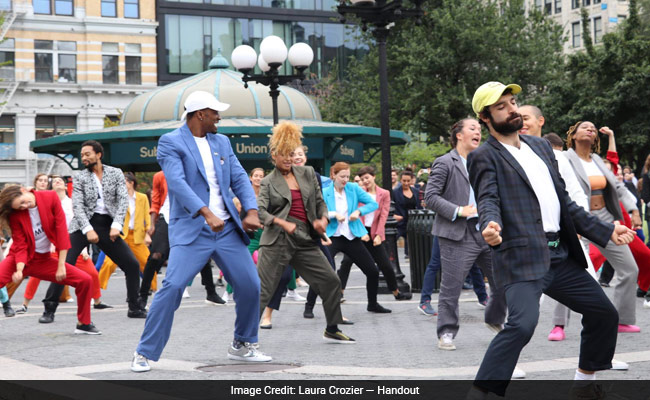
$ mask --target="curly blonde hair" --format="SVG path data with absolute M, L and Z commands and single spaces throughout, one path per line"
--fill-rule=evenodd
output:
M 272 131 L 273 133 L 269 141 L 269 148 L 271 156 L 279 154 L 285 156 L 289 155 L 297 148 L 302 145 L 302 140 L 303 136 L 301 127 L 292 122 L 284 121 L 275 126 Z
M 583 123 L 588 121 L 579 121 L 569 128 L 566 134 L 567 136 L 566 140 L 567 148 L 575 149 L 575 143 L 573 138 L 579 126 Z M 596 133 L 594 142 L 592 145 L 592 153 L 600 153 L 600 137 Z

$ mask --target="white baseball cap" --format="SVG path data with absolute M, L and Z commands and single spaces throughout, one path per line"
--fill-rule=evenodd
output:
M 181 120 L 185 120 L 188 113 L 209 108 L 218 112 L 226 111 L 230 106 L 230 104 L 219 102 L 213 94 L 205 91 L 194 91 L 186 98 L 184 105 L 185 111 L 181 117 Z

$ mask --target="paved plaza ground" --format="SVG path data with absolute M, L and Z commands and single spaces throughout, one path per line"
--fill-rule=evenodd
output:
M 326 322 L 320 305 L 315 309 L 316 318 L 309 320 L 302 318 L 303 302 L 283 301 L 281 311 L 274 313 L 272 330 L 260 330 L 261 350 L 275 358 L 271 364 L 255 365 L 230 362 L 226 357 L 227 347 L 232 338 L 235 305 L 213 306 L 204 303 L 205 293 L 198 277 L 190 288 L 191 298 L 184 300 L 176 313 L 172 335 L 159 362 L 152 364 L 152 371 L 141 374 L 131 373 L 129 364 L 144 325 L 144 320 L 126 318 L 124 277 L 119 270 L 111 279 L 102 299 L 116 308 L 93 312 L 93 322 L 104 333 L 100 336 L 73 335 L 76 318 L 76 303 L 61 304 L 53 324 L 39 324 L 37 320 L 42 311 L 41 300 L 48 286 L 42 283 L 28 313 L 11 318 L 0 317 L 0 353 L 1 379 L 86 380 L 316 380 L 323 379 L 346 380 L 463 380 L 472 379 L 493 335 L 482 323 L 482 312 L 472 291 L 463 291 L 460 307 L 461 327 L 455 342 L 457 351 L 442 351 L 437 348 L 436 317 L 422 315 L 417 308 L 419 295 L 410 301 L 395 301 L 391 295 L 380 295 L 379 303 L 393 310 L 392 314 L 373 314 L 366 311 L 365 277 L 355 266 L 345 295 L 346 301 L 342 306 L 344 315 L 356 324 L 343 327 L 344 331 L 358 341 L 355 345 L 326 344 L 321 337 Z M 521 355 L 519 366 L 527 372 L 527 380 L 572 379 L 577 363 L 580 327 L 578 315 L 573 314 L 565 342 L 548 342 L 547 336 L 551 328 L 552 301 L 542 303 L 540 321 L 536 333 Z M 637 299 L 637 322 L 643 333 L 619 335 L 615 358 L 630 363 L 630 371 L 604 371 L 598 378 L 616 380 L 634 380 L 650 378 L 650 309 L 642 309 L 642 299 Z M 14 306 L 20 305 L 25 283 L 13 298 Z M 408 278 L 409 263 L 402 256 L 401 265 Z M 606 293 L 613 297 L 613 288 L 607 288 Z M 306 296 L 306 288 L 299 288 L 298 292 Z

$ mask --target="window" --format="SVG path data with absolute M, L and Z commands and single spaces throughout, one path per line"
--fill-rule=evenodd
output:
M 102 58 L 103 84 L 118 84 L 119 82 L 118 60 L 118 56 L 114 55 L 103 55 Z
M 583 6 L 587 6 L 591 5 L 591 0 L 582 0 L 582 4 Z
M 571 0 L 572 9 L 575 9 L 580 8 L 580 0 Z
M 576 22 L 572 23 L 572 47 L 576 48 L 580 47 L 581 37 L 580 26 L 580 22 Z
M 601 0 L 593 0 L 593 4 L 600 4 L 601 2 Z
M 602 26 L 602 18 L 600 17 L 596 17 L 593 19 L 594 39 L 594 43 L 598 43 L 602 42 L 603 29 Z
M 545 0 L 544 9 L 545 14 L 549 15 L 553 14 L 552 13 L 553 0 Z
M 0 118 L 0 143 L 5 144 L 11 144 L 15 143 L 15 116 L 3 114 Z
M 73 0 L 33 0 L 33 8 L 35 14 L 52 14 L 52 10 L 54 10 L 54 15 L 73 16 L 74 14 Z
M 35 119 L 36 140 L 63 134 L 75 132 L 76 130 L 76 116 L 55 116 L 37 115 Z
M 141 84 L 141 59 L 140 55 L 141 51 L 141 44 L 131 44 L 127 43 L 125 46 L 125 66 L 126 84 L 132 84 L 137 85 Z
M 101 16 L 104 17 L 115 17 L 117 16 L 116 9 L 116 0 L 101 0 Z
M 542 0 L 535 0 L 535 7 L 537 11 L 542 12 Z
M 124 0 L 124 18 L 135 18 L 135 19 L 139 18 L 139 0 Z
M 76 42 L 68 41 L 62 41 L 34 40 L 35 56 L 35 78 L 36 82 L 52 82 L 56 79 L 57 82 L 64 83 L 70 82 L 72 83 L 76 82 Z M 57 72 L 56 77 L 52 74 L 55 70 Z
M 14 39 L 10 38 L 1 43 L 0 44 L 0 80 L 9 80 L 13 81 L 15 78 L 15 65 L 14 61 L 15 53 L 15 48 Z

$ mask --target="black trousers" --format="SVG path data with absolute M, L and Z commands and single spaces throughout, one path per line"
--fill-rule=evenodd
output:
M 544 293 L 583 316 L 579 361 L 579 368 L 589 371 L 605 370 L 611 368 L 611 361 L 614 355 L 617 337 L 618 313 L 598 283 L 577 262 L 570 258 L 565 244 L 561 243 L 557 248 L 550 248 L 551 258 L 551 268 L 541 280 L 517 282 L 504 286 L 508 310 L 508 320 L 503 329 L 491 342 L 473 384 L 503 397 L 522 349 L 531 339 L 538 321 L 540 296 Z
M 333 258 L 340 252 L 349 256 L 352 260 L 362 271 L 366 276 L 366 284 L 368 304 L 370 306 L 377 304 L 377 296 L 379 275 L 378 270 L 371 255 L 366 248 L 360 238 L 349 240 L 343 236 L 330 237 L 332 243 L 329 247 L 330 254 Z M 339 269 L 339 277 L 341 280 L 341 272 Z
M 140 296 L 144 298 L 148 296 L 152 280 L 156 272 L 160 272 L 162 267 L 168 258 L 170 249 L 168 235 L 168 224 L 161 214 L 155 226 L 156 227 L 150 247 L 150 254 L 145 265 L 140 290 Z M 208 295 L 216 293 L 216 289 L 214 282 L 211 264 L 209 260 L 201 271 L 201 281 L 205 288 Z
M 325 255 L 333 270 L 336 271 L 336 268 L 334 260 L 329 251 L 328 247 L 323 245 L 319 239 L 317 242 L 319 248 L 323 253 Z M 312 308 L 316 305 L 315 304 L 318 295 L 310 285 L 307 296 L 306 306 Z
M 378 246 L 373 245 L 372 241 L 362 242 L 385 277 L 388 288 L 392 292 L 398 289 L 397 284 L 396 276 L 391 264 L 383 243 Z M 351 258 L 346 254 L 341 262 L 339 270 L 339 275 L 343 289 L 345 289 L 349 275 L 353 262 Z
M 95 214 L 90 218 L 90 223 L 100 239 L 97 246 L 121 268 L 125 275 L 127 291 L 127 300 L 130 308 L 137 309 L 139 308 L 137 301 L 140 283 L 139 268 L 139 263 L 128 246 L 122 238 L 118 237 L 115 241 L 111 241 L 110 236 L 110 231 L 113 218 L 108 215 L 99 214 Z M 67 254 L 66 262 L 74 266 L 77 259 L 82 250 L 89 245 L 86 235 L 79 230 L 70 234 L 71 247 Z M 49 287 L 44 301 L 57 302 L 60 296 L 64 286 L 56 283 L 51 283 Z

